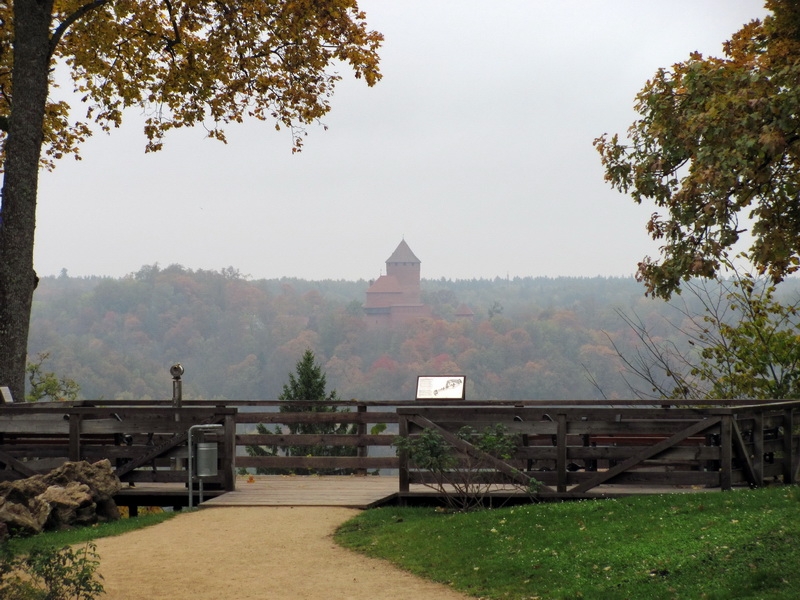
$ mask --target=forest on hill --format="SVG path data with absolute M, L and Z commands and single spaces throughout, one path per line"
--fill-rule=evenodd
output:
M 622 365 L 612 345 L 633 351 L 637 339 L 618 312 L 645 322 L 654 335 L 668 337 L 678 333 L 667 324 L 680 314 L 662 301 L 644 297 L 643 287 L 632 278 L 525 278 L 482 280 L 422 280 L 423 301 L 432 307 L 433 318 L 389 330 L 369 330 L 364 323 L 362 308 L 368 281 L 279 279 L 251 280 L 232 268 L 216 271 L 190 270 L 176 264 L 163 268 L 153 264 L 123 278 L 57 276 L 43 278 L 35 294 L 29 346 L 30 357 L 49 354 L 42 369 L 78 382 L 83 399 L 162 399 L 171 397 L 169 366 L 180 361 L 184 367 L 184 397 L 202 399 L 276 399 L 305 349 L 311 349 L 326 372 L 329 389 L 336 389 L 343 399 L 378 400 L 413 400 L 417 375 L 467 375 L 467 399 L 624 399 L 632 396 L 620 373 Z M 476 314 L 472 320 L 458 320 L 453 314 L 463 302 Z

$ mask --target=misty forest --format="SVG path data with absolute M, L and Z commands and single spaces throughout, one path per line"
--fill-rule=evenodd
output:
M 390 328 L 371 329 L 365 325 L 363 306 L 368 281 L 278 279 L 253 281 L 232 268 L 210 271 L 151 265 L 123 278 L 71 277 L 66 273 L 41 279 L 33 308 L 29 355 L 42 371 L 77 383 L 81 399 L 168 399 L 171 394 L 170 365 L 179 362 L 184 365 L 184 397 L 194 399 L 275 399 L 306 348 L 312 350 L 327 376 L 328 384 L 343 400 L 411 400 L 418 375 L 467 375 L 467 400 L 524 399 L 624 399 L 632 397 L 633 376 L 619 357 L 637 352 L 641 342 L 631 322 L 644 325 L 652 341 L 669 344 L 690 355 L 693 346 L 686 336 L 686 314 L 700 315 L 704 313 L 698 299 L 686 293 L 669 302 L 644 296 L 642 285 L 631 278 L 523 278 L 484 280 L 422 280 L 422 301 L 430 307 L 431 317 Z M 467 305 L 475 315 L 470 318 L 456 317 L 457 307 Z M 796 280 L 781 284 L 785 294 L 796 295 Z

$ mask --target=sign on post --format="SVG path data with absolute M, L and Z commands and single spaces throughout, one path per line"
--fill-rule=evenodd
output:
M 416 400 L 465 400 L 465 392 L 466 376 L 458 375 L 460 376 L 418 376 L 416 395 Z

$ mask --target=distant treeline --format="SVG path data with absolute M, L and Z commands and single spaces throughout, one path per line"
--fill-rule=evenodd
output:
M 482 280 L 422 280 L 423 300 L 431 306 L 435 318 L 393 330 L 371 331 L 365 327 L 361 308 L 369 281 L 279 279 L 250 281 L 231 268 L 220 271 L 194 271 L 175 264 L 163 269 L 154 264 L 124 278 L 71 278 L 67 273 L 42 279 L 35 294 L 29 350 L 31 356 L 50 353 L 43 369 L 76 380 L 85 399 L 154 399 L 171 397 L 170 364 L 184 364 L 184 397 L 208 399 L 275 399 L 306 348 L 310 348 L 326 371 L 329 388 L 335 388 L 343 399 L 384 400 L 413 399 L 417 375 L 466 374 L 468 399 L 594 399 L 630 397 L 619 372 L 621 366 L 608 338 L 623 348 L 631 348 L 636 339 L 615 311 L 633 314 L 652 326 L 655 335 L 676 335 L 664 322 L 675 314 L 665 303 L 644 297 L 643 287 L 632 278 L 525 278 Z M 462 302 L 476 313 L 471 321 L 457 320 L 453 314 Z

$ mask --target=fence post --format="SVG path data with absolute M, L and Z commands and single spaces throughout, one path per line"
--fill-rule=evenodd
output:
M 70 413 L 68 419 L 69 417 L 69 457 L 70 461 L 76 462 L 81 460 L 80 434 L 81 426 L 81 415 L 74 413 Z
M 728 491 L 732 489 L 732 457 L 733 451 L 732 414 L 726 414 L 721 416 L 720 429 L 720 486 L 723 491 Z
M 408 453 L 403 450 L 398 451 L 399 469 L 399 493 L 409 493 L 409 478 Z M 407 438 L 409 434 L 408 418 L 404 415 L 398 414 L 398 432 L 400 437 Z
M 557 456 L 556 460 L 557 480 L 557 492 L 562 493 L 567 491 L 567 424 L 567 418 L 565 414 L 557 414 Z
M 783 428 L 784 432 L 783 439 L 783 451 L 784 455 L 783 464 L 783 480 L 784 484 L 795 484 L 795 461 L 793 445 L 793 413 L 794 411 L 791 407 L 784 410 L 784 423 Z
M 361 417 L 357 425 L 358 444 L 357 449 L 357 456 L 359 459 L 368 457 L 368 448 L 364 441 L 364 438 L 367 434 L 367 424 L 366 420 L 361 420 L 366 418 L 367 406 L 363 404 L 358 404 L 357 411 Z M 368 470 L 364 467 L 361 467 L 356 470 L 357 475 L 366 475 Z
M 236 471 L 235 461 L 236 447 L 236 421 L 235 414 L 225 416 L 224 423 L 223 456 L 223 484 L 225 491 L 235 491 Z
M 764 437 L 763 414 L 760 409 L 756 409 L 759 411 L 754 414 L 753 437 L 753 468 L 757 485 L 761 487 L 764 481 Z

